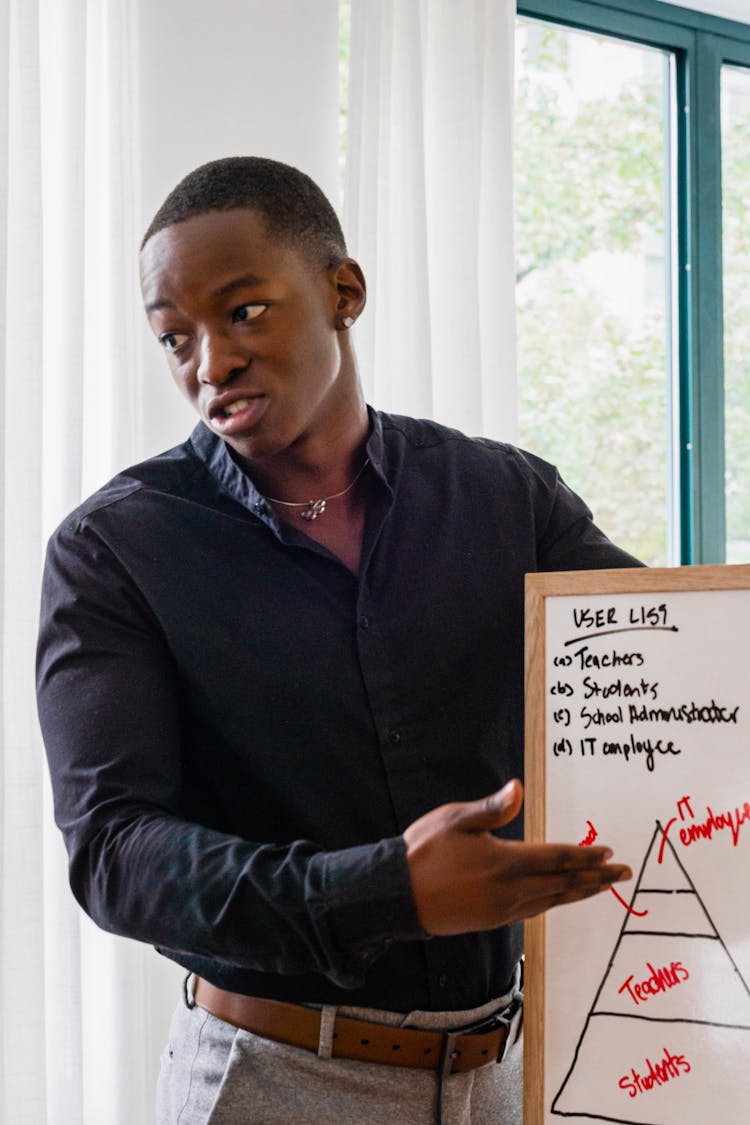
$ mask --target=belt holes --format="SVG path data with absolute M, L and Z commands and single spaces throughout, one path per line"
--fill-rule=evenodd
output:
M 424 1050 L 424 1054 L 427 1055 L 432 1053 L 432 1048 L 425 1048 Z
M 369 1039 L 364 1038 L 360 1040 L 361 1045 L 369 1045 L 370 1041 Z
M 332 1037 L 334 1040 L 338 1038 L 339 1037 L 338 1033 L 334 1031 L 332 1034 Z
M 489 1052 L 488 1049 L 483 1049 L 482 1051 L 482 1055 L 486 1056 Z
M 400 1044 L 393 1044 L 392 1046 L 392 1050 L 397 1051 L 400 1049 Z

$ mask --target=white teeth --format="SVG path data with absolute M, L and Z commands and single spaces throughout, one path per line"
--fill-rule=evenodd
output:
M 249 404 L 249 399 L 243 398 L 232 403 L 226 407 L 224 413 L 228 415 L 233 415 L 246 408 Z

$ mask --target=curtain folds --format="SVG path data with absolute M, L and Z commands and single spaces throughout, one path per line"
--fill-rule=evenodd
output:
M 139 459 L 139 328 L 137 324 L 137 143 L 131 79 L 134 74 L 132 6 L 112 0 L 9 0 L 0 19 L 0 222 L 0 343 L 3 426 L 0 451 L 3 497 L 0 530 L 2 577 L 2 728 L 0 973 L 2 1062 L 0 1120 L 19 1125 L 147 1122 L 151 1115 L 153 1067 L 145 1055 L 148 949 L 99 933 L 79 911 L 67 887 L 66 858 L 53 817 L 33 693 L 33 664 L 43 549 L 48 534 L 64 514 L 122 465 Z
M 370 400 L 401 413 L 430 416 L 469 432 L 513 439 L 516 431 L 512 162 L 513 36 L 515 5 L 509 0 L 378 0 L 352 0 L 345 226 L 353 255 L 361 261 L 373 293 L 368 312 L 356 330 L 361 369 Z

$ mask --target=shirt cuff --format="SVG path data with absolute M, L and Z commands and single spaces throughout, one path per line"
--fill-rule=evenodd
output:
M 330 975 L 345 987 L 361 987 L 368 966 L 395 941 L 423 940 L 428 937 L 419 922 L 413 897 L 403 837 L 397 836 L 372 844 L 319 854 L 313 858 L 308 874 L 310 882 L 308 902 L 322 943 L 328 947 L 334 972 Z

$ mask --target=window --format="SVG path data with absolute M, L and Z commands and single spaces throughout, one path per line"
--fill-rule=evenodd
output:
M 610 535 L 652 564 L 750 560 L 750 27 L 651 0 L 520 0 L 517 33 L 516 185 L 520 419 L 521 443 L 553 460 L 594 509 L 597 520 Z
M 546 455 L 561 468 L 568 482 L 594 505 L 597 519 L 614 539 L 650 564 L 665 564 L 674 549 L 668 537 L 676 522 L 670 418 L 675 369 L 672 352 L 672 310 L 671 197 L 672 191 L 671 122 L 674 100 L 674 72 L 669 52 L 564 27 L 521 19 L 517 28 L 516 107 L 517 282 L 520 444 Z

